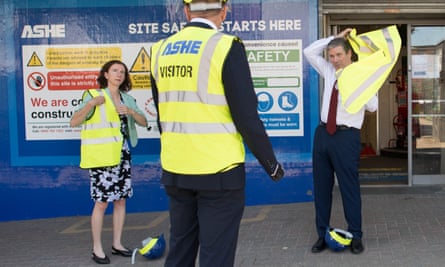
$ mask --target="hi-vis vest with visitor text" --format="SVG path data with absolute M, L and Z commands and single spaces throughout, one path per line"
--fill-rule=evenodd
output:
M 111 97 L 102 89 L 92 89 L 84 92 L 90 94 L 93 98 L 100 95 L 105 97 L 105 103 L 101 105 L 96 106 L 92 116 L 82 124 L 81 137 L 81 155 L 80 168 L 91 168 L 113 166 L 118 165 L 120 161 L 121 151 L 123 143 L 123 138 L 120 129 L 120 118 L 116 111 Z
M 151 70 L 159 92 L 159 117 L 162 129 L 161 138 L 161 164 L 163 169 L 173 173 L 186 174 L 211 174 L 226 170 L 244 161 L 245 152 L 242 139 L 234 124 L 226 100 L 222 80 L 222 67 L 232 43 L 236 37 L 220 33 L 214 30 L 189 26 L 172 36 L 153 45 L 151 49 Z
M 348 40 L 354 51 L 358 56 L 358 61 L 353 63 L 341 70 L 337 73 L 339 93 L 341 94 L 342 104 L 349 113 L 356 113 L 376 94 L 389 75 L 397 60 L 401 49 L 401 40 L 396 26 L 394 25 L 385 28 L 357 35 L 355 29 L 351 30 Z

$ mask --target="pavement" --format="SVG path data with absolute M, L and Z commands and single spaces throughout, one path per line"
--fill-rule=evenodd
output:
M 321 266 L 377 266 L 430 267 L 445 266 L 444 254 L 445 250 L 445 186 L 415 186 L 411 187 L 362 187 L 364 244 L 366 249 L 362 254 L 356 255 L 347 250 L 340 252 L 327 250 L 314 255 L 310 250 L 317 237 L 314 224 L 314 210 L 312 202 L 246 207 L 241 225 L 235 263 L 236 267 Z M 91 259 L 91 241 L 89 223 L 89 216 L 77 216 L 46 219 L 0 222 L 0 267 L 38 266 L 98 266 Z M 133 248 L 140 247 L 144 238 L 164 233 L 167 240 L 169 227 L 168 212 L 128 213 L 123 236 L 124 244 Z M 165 256 L 156 260 L 149 260 L 137 254 L 133 265 L 129 259 L 111 254 L 111 216 L 106 215 L 103 236 L 103 245 L 110 248 L 107 252 L 111 260 L 110 266 L 163 266 Z M 331 226 L 346 229 L 340 195 L 337 188 L 334 192 Z

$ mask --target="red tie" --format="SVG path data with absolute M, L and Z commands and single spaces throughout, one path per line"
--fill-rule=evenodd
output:
M 336 119 L 337 111 L 338 93 L 338 89 L 336 88 L 337 80 L 336 80 L 333 86 L 332 93 L 331 95 L 329 109 L 327 123 L 327 132 L 331 135 L 333 135 L 336 131 Z

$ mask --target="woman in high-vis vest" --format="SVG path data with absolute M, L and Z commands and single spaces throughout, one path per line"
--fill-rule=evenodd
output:
M 189 21 L 181 31 L 153 45 L 151 49 L 151 75 L 153 98 L 158 111 L 159 127 L 161 134 L 161 156 L 162 174 L 161 181 L 169 197 L 170 230 L 169 249 L 164 267 L 190 267 L 195 265 L 199 252 L 199 266 L 204 267 L 210 266 L 231 267 L 234 263 L 239 227 L 245 204 L 245 157 L 244 142 L 261 164 L 267 174 L 276 182 L 285 174 L 276 158 L 271 144 L 257 110 L 257 100 L 243 43 L 239 38 L 219 32 L 218 30 L 227 13 L 226 0 L 185 0 L 184 12 Z
M 145 115 L 138 107 L 134 98 L 127 93 L 132 87 L 128 69 L 122 61 L 113 60 L 104 64 L 97 79 L 101 89 L 94 89 L 86 90 L 83 94 L 83 103 L 73 115 L 70 124 L 72 128 L 82 124 L 81 137 L 81 168 L 89 169 L 91 192 L 91 197 L 95 203 L 91 218 L 92 237 L 93 241 L 92 258 L 97 264 L 107 264 L 111 261 L 104 251 L 101 240 L 101 236 L 105 211 L 109 203 L 113 201 L 113 231 L 112 254 L 128 257 L 132 256 L 132 251 L 122 245 L 121 239 L 126 210 L 126 199 L 131 197 L 133 193 L 131 182 L 131 156 L 129 144 L 136 146 L 138 139 L 135 124 L 146 127 L 147 123 Z

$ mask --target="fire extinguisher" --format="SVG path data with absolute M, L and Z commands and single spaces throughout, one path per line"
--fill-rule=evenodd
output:
M 402 69 L 397 70 L 396 83 L 397 92 L 396 99 L 398 108 L 397 113 L 393 120 L 393 124 L 396 132 L 397 138 L 397 147 L 400 148 L 406 147 L 405 146 L 407 138 L 407 121 L 408 117 L 407 102 L 407 84 Z

